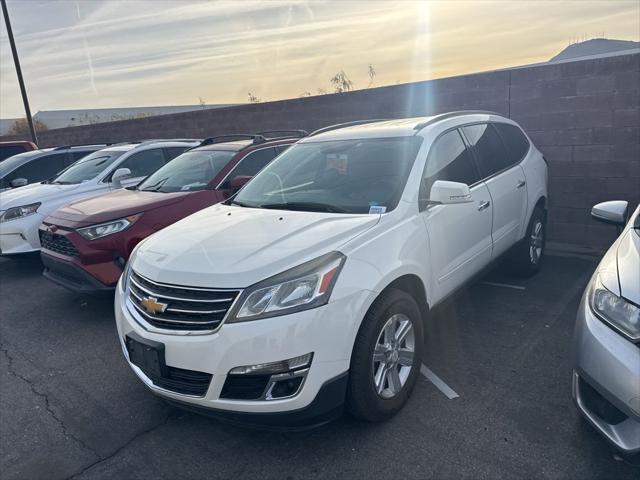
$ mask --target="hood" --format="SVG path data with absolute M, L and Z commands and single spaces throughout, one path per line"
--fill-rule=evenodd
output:
M 58 209 L 49 216 L 49 220 L 60 220 L 69 227 L 72 222 L 75 227 L 95 224 L 116 219 L 157 208 L 164 207 L 181 201 L 192 192 L 161 193 L 155 192 L 146 192 L 135 190 L 121 189 L 88 199 L 75 202 Z
M 83 184 L 62 185 L 54 184 L 46 184 L 36 183 L 17 188 L 0 192 L 0 210 L 5 210 L 9 208 L 21 206 L 39 202 L 43 203 L 65 197 L 74 191 L 80 188 Z
M 637 305 L 640 305 L 640 233 L 637 229 L 629 228 L 623 236 L 617 250 L 617 261 L 620 290 L 621 296 L 629 300 Z
M 606 288 L 617 295 L 621 296 L 640 306 L 640 230 L 633 227 L 635 222 L 640 216 L 640 205 L 636 210 L 624 231 L 606 253 L 598 267 L 598 273 L 600 280 Z
M 342 245 L 375 225 L 380 219 L 379 215 L 364 214 L 360 215 L 287 211 L 237 207 L 218 204 L 200 211 L 156 233 L 141 243 L 132 264 L 136 271 L 154 280 L 165 283 L 223 288 L 243 288 L 336 249 Z

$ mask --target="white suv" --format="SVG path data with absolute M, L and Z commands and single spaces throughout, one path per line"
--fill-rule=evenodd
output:
M 321 424 L 340 414 L 344 403 L 358 417 L 373 421 L 385 419 L 399 410 L 407 400 L 419 372 L 423 351 L 423 320 L 431 309 L 503 253 L 511 254 L 510 264 L 523 275 L 537 272 L 544 249 L 547 167 L 541 154 L 513 121 L 491 112 L 456 112 L 430 117 L 340 125 L 315 132 L 280 155 L 228 202 L 202 210 L 149 237 L 136 248 L 116 290 L 115 307 L 117 327 L 125 356 L 134 372 L 153 392 L 184 407 L 214 414 L 224 420 L 274 428 L 293 428 Z
M 36 183 L 0 193 L 0 255 L 21 254 L 40 250 L 39 228 L 44 218 L 59 208 L 73 202 L 103 194 L 115 189 L 135 185 L 169 161 L 187 149 L 199 145 L 199 140 L 155 140 L 118 145 L 113 145 L 85 156 L 48 180 L 40 183 Z M 69 243 L 68 248 L 75 248 Z

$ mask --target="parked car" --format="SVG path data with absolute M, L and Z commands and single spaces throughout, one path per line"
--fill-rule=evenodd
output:
M 184 153 L 158 170 L 139 185 L 70 204 L 54 212 L 43 221 L 40 234 L 49 238 L 43 245 L 41 252 L 45 277 L 72 290 L 85 291 L 113 290 L 131 251 L 140 240 L 190 214 L 226 199 L 275 157 L 305 134 L 304 130 L 288 132 L 265 132 L 255 135 L 225 135 L 206 139 L 199 146 Z M 273 134 L 286 135 L 268 139 Z
M 539 270 L 544 249 L 548 168 L 542 156 L 515 122 L 491 112 L 456 112 L 432 117 L 384 121 L 325 128 L 301 140 L 267 166 L 230 200 L 200 211 L 146 238 L 134 250 L 116 290 L 115 311 L 118 333 L 126 359 L 138 378 L 158 395 L 181 406 L 216 415 L 228 421 L 277 428 L 320 424 L 340 415 L 344 402 L 355 416 L 371 421 L 385 420 L 404 406 L 416 381 L 423 353 L 423 320 L 431 309 L 496 259 L 507 253 L 520 273 L 530 276 Z
M 0 142 L 0 162 L 14 155 L 34 150 L 38 148 L 36 144 L 32 142 L 28 141 L 7 141 L 5 142 Z
M 107 144 L 98 144 L 94 145 L 86 145 L 64 146 L 30 151 L 18 154 L 0 163 L 0 192 L 34 183 L 40 182 L 51 178 L 78 160 L 93 152 L 105 148 Z
M 578 409 L 591 425 L 619 450 L 629 453 L 640 453 L 640 205 L 627 222 L 628 203 L 624 201 L 612 201 L 598 204 L 592 208 L 592 216 L 597 220 L 616 225 L 623 231 L 609 249 L 598 266 L 585 291 L 578 310 L 574 341 L 573 397 Z
M 50 180 L 16 189 L 0 192 L 0 255 L 6 255 L 39 251 L 41 246 L 38 230 L 43 219 L 56 209 L 72 201 L 97 195 L 126 186 L 135 185 L 186 149 L 199 144 L 195 141 L 157 141 L 153 141 L 111 146 L 105 149 L 99 150 L 81 159 Z

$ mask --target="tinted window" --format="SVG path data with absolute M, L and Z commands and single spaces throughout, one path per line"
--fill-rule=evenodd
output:
M 100 174 L 118 158 L 126 152 L 124 151 L 118 151 L 100 150 L 89 155 L 76 162 L 61 173 L 52 183 L 70 184 L 79 183 L 91 180 Z
M 204 190 L 212 179 L 221 171 L 236 154 L 236 151 L 194 150 L 182 154 L 152 174 L 139 185 L 137 189 L 164 192 Z
M 13 145 L 8 146 L 4 146 L 0 147 L 0 161 L 17 154 L 21 153 L 25 151 L 25 148 L 22 146 L 15 145 Z
M 392 211 L 398 204 L 422 141 L 421 137 L 410 137 L 313 142 L 296 144 L 279 156 L 256 175 L 238 194 L 234 201 L 244 205 L 287 210 L 299 210 L 332 212 L 369 213 L 372 207 L 379 207 L 379 211 Z
M 133 154 L 121 164 L 117 168 L 127 168 L 131 170 L 131 178 L 145 177 L 153 173 L 165 164 L 164 154 L 163 154 L 162 149 L 150 149 Z
M 423 176 L 422 189 L 420 194 L 420 198 L 429 198 L 429 193 L 433 184 L 436 180 L 441 180 L 465 183 L 471 185 L 480 180 L 479 176 L 474 165 L 471 153 L 466 147 L 458 130 L 452 130 L 439 137 L 432 146 L 428 156 Z
M 166 160 L 169 161 L 173 159 L 183 153 L 188 147 L 168 147 L 163 149 L 165 153 Z
M 72 160 L 72 162 L 74 162 L 83 158 L 92 153 L 94 153 L 92 151 L 88 151 L 84 150 L 86 151 L 74 151 L 68 152 L 69 155 Z
M 495 123 L 494 126 L 497 130 L 505 144 L 508 151 L 510 163 L 513 164 L 518 163 L 526 154 L 529 148 L 529 141 L 520 129 L 514 125 L 502 123 Z
M 42 181 L 52 177 L 65 168 L 65 163 L 66 153 L 64 153 L 41 156 L 16 169 L 5 177 L 2 182 L 2 188 L 6 188 L 10 186 L 10 182 L 14 179 L 21 178 L 26 178 L 29 183 L 33 183 Z
M 278 155 L 289 148 L 290 146 L 291 148 L 291 144 L 287 144 L 285 145 L 279 145 L 275 147 L 276 151 Z
M 264 148 L 250 153 L 246 156 L 236 165 L 228 176 L 222 188 L 227 188 L 228 183 L 236 176 L 253 176 L 256 174 L 270 162 L 277 154 L 275 148 Z
M 483 178 L 490 176 L 497 172 L 509 167 L 511 164 L 504 144 L 495 129 L 489 124 L 478 124 L 463 127 L 463 131 L 473 148 L 477 156 L 481 172 Z

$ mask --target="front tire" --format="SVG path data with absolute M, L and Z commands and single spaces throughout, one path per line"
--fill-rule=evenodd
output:
M 422 319 L 420 309 L 413 297 L 403 291 L 394 289 L 384 293 L 376 300 L 367 313 L 356 339 L 352 355 L 347 400 L 347 408 L 355 416 L 361 419 L 373 422 L 385 420 L 399 411 L 407 401 L 416 382 L 422 359 L 424 336 Z
M 525 237 L 519 243 L 515 248 L 512 256 L 510 262 L 511 271 L 515 274 L 522 277 L 529 277 L 535 275 L 540 270 L 546 244 L 546 216 L 544 210 L 538 206 L 534 210 L 531 216 Z

